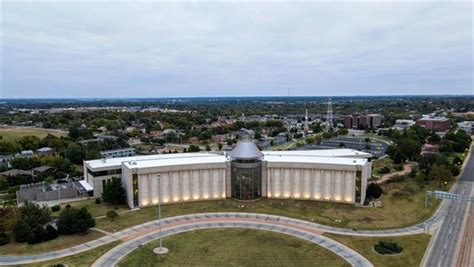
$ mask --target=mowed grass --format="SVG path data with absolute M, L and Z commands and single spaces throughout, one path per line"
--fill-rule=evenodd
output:
M 272 232 L 243 229 L 209 229 L 179 234 L 164 238 L 163 243 L 169 250 L 169 254 L 158 256 L 151 251 L 159 245 L 157 240 L 133 251 L 119 262 L 120 267 L 139 266 L 350 266 L 347 262 L 332 252 L 308 241 L 285 235 Z
M 95 199 L 89 199 L 87 200 L 83 200 L 74 202 L 66 203 L 62 203 L 61 206 L 61 210 L 56 212 L 52 212 L 52 216 L 59 217 L 60 213 L 65 209 L 66 205 L 70 205 L 71 207 L 78 208 L 82 208 L 84 207 L 88 209 L 88 210 L 94 218 L 102 216 L 106 216 L 105 215 L 108 210 L 114 210 L 119 213 L 129 211 L 131 210 L 125 205 L 111 205 L 103 203 L 101 204 L 95 204 Z
M 60 250 L 84 243 L 104 236 L 104 234 L 97 231 L 91 231 L 86 234 L 66 235 L 62 235 L 57 238 L 56 239 L 41 243 L 32 245 L 26 243 L 17 243 L 11 237 L 11 242 L 7 244 L 0 247 L 0 255 L 25 255 L 42 253 L 47 252 Z
M 59 137 L 68 135 L 66 131 L 65 131 L 50 129 L 41 128 L 27 127 L 0 127 L 0 136 L 2 136 L 3 140 L 10 141 L 15 141 L 20 139 L 25 136 L 36 136 L 41 139 L 42 138 L 43 138 L 49 134 Z
M 66 265 L 70 267 L 75 267 L 90 266 L 102 255 L 120 243 L 120 241 L 116 241 L 111 243 L 110 243 L 88 251 L 75 255 L 53 260 L 38 263 L 23 265 L 17 265 L 24 267 L 33 267 L 52 266 L 60 264 Z
M 387 194 L 382 196 L 382 208 L 367 207 L 363 208 L 350 204 L 344 204 L 307 200 L 280 200 L 263 198 L 254 202 L 244 203 L 229 199 L 222 200 L 168 204 L 162 205 L 162 217 L 168 217 L 186 214 L 208 212 L 226 212 L 230 211 L 263 213 L 279 215 L 306 220 L 327 225 L 352 229 L 390 229 L 408 226 L 424 221 L 431 216 L 439 204 L 439 200 L 430 200 L 428 208 L 424 208 L 424 191 L 433 189 L 434 185 L 429 185 L 419 192 L 411 195 L 395 196 L 392 193 L 395 189 L 387 190 Z M 153 206 L 122 214 L 112 223 L 107 218 L 97 219 L 97 228 L 112 232 L 153 220 L 157 218 L 157 207 Z M 404 182 L 396 184 L 402 186 Z
M 323 235 L 335 240 L 348 246 L 362 254 L 376 266 L 381 267 L 419 266 L 431 237 L 429 234 L 419 234 L 406 236 L 392 237 L 362 237 L 338 235 L 325 233 Z M 397 242 L 403 249 L 402 253 L 398 255 L 385 256 L 377 253 L 373 250 L 373 246 L 381 240 L 389 240 Z

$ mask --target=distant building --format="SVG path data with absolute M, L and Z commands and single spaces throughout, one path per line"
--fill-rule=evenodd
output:
M 43 147 L 38 149 L 37 148 L 36 152 L 38 156 L 53 156 L 55 154 L 55 150 L 53 148 L 47 147 Z
M 457 124 L 459 129 L 464 131 L 469 134 L 474 134 L 474 121 L 464 121 Z
M 134 156 L 136 155 L 135 148 L 120 148 L 122 149 L 109 150 L 100 152 L 101 156 L 104 158 L 110 158 L 127 157 Z
M 16 192 L 17 198 L 18 203 L 22 203 L 25 201 L 34 201 L 38 202 L 53 201 L 57 201 L 74 198 L 85 197 L 89 196 L 93 194 L 93 189 L 88 183 L 83 180 L 66 183 L 54 184 L 49 185 L 45 185 L 45 183 L 40 183 L 25 185 L 20 185 L 20 190 Z
M 17 169 L 13 169 L 3 172 L 0 173 L 0 177 L 8 177 L 21 175 L 30 176 L 32 175 L 32 172 L 30 171 L 21 170 Z
M 34 156 L 34 152 L 31 150 L 25 150 L 21 151 L 19 155 L 18 156 L 18 157 L 25 158 L 29 158 Z
M 355 113 L 351 115 L 346 115 L 344 118 L 344 127 L 348 129 L 360 129 L 375 128 L 379 127 L 382 123 L 383 116 L 379 114 L 365 114 Z
M 0 155 L 0 167 L 10 168 L 11 167 L 10 165 L 10 161 L 14 159 L 14 155 Z
M 450 122 L 448 118 L 444 117 L 440 117 L 425 115 L 424 114 L 422 118 L 417 120 L 416 124 L 427 129 L 442 132 L 449 130 L 450 126 Z
M 412 126 L 416 124 L 416 122 L 412 120 L 402 119 L 397 119 L 395 123 L 395 124 L 394 128 L 398 130 L 403 130 Z

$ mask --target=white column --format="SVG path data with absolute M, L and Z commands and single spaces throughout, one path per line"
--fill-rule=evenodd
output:
M 202 190 L 203 198 L 205 199 L 209 199 L 210 197 L 210 171 L 207 169 L 204 170 L 203 169 L 201 173 L 202 177 Z
M 285 168 L 284 170 L 283 168 L 283 195 L 286 199 L 287 198 L 291 197 L 291 171 L 289 168 Z
M 292 186 L 292 197 L 295 198 L 301 198 L 302 193 L 301 188 L 301 174 L 302 170 L 298 168 L 299 169 L 294 168 L 292 172 L 293 172 L 293 176 L 291 180 Z
M 281 170 L 280 168 L 274 168 L 272 169 L 274 182 L 273 183 L 273 196 L 277 198 L 282 196 L 280 195 L 282 195 L 280 174 Z
M 169 191 L 170 185 L 170 173 L 168 172 L 164 173 L 163 173 L 161 177 L 161 184 L 160 188 L 162 197 L 162 203 L 166 203 L 170 202 L 170 189 Z
M 188 171 L 183 171 L 182 174 L 182 198 L 184 201 L 188 201 L 191 197 L 190 184 L 190 172 Z
M 193 170 L 192 173 L 192 185 L 193 183 L 192 190 L 193 192 L 192 199 L 195 200 L 201 199 L 201 192 L 200 179 L 199 170 Z
M 212 169 L 212 194 L 213 198 L 221 198 L 220 182 L 220 169 Z
M 158 204 L 159 197 L 158 186 L 158 175 L 156 174 L 154 174 L 150 176 L 151 183 L 150 188 L 151 194 L 151 198 L 152 204 Z
M 342 171 L 336 170 L 338 171 L 334 171 L 334 188 L 333 199 L 339 202 L 342 201 L 343 197 L 342 193 L 343 183 L 342 175 L 343 171 Z
M 354 203 L 355 201 L 355 172 L 352 172 L 349 171 L 345 172 L 345 201 L 348 202 Z
M 312 197 L 319 200 L 323 198 L 322 181 L 323 181 L 322 174 L 322 170 L 316 170 L 316 168 L 313 172 L 314 177 L 313 178 L 314 182 L 313 183 L 313 195 Z
M 180 182 L 179 171 L 175 171 L 173 172 L 172 173 L 171 180 L 172 196 L 170 197 L 172 202 L 177 202 L 181 200 L 180 195 L 181 195 L 180 188 Z
M 220 174 L 219 174 L 221 182 L 221 196 L 222 198 L 226 198 L 227 197 L 226 192 L 226 181 L 227 183 L 226 174 L 226 169 L 220 169 Z
M 311 187 L 310 183 L 311 169 L 303 169 L 303 177 L 302 188 L 303 196 L 305 199 L 309 199 L 311 196 Z

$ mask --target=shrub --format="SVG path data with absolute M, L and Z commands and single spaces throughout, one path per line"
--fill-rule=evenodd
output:
M 421 191 L 421 187 L 418 185 L 414 183 L 411 182 L 407 184 L 403 187 L 403 191 L 407 192 L 409 194 L 415 194 Z
M 0 231 L 0 246 L 4 245 L 8 243 L 9 243 L 10 239 L 8 235 L 6 234 L 4 230 Z
M 114 210 L 110 210 L 106 212 L 106 217 L 110 219 L 112 221 L 118 217 L 119 217 L 119 214 Z
M 35 244 L 39 243 L 43 241 L 45 235 L 45 231 L 43 227 L 41 226 L 37 226 L 29 232 L 27 236 L 27 240 L 28 244 Z
M 87 209 L 83 207 L 83 208 L 79 209 L 71 208 L 67 208 L 61 212 L 59 219 L 57 223 L 59 233 L 69 235 L 67 234 L 83 233 L 87 232 L 89 228 L 94 227 L 95 225 L 95 221 L 90 214 Z
M 385 166 L 381 168 L 379 172 L 382 174 L 385 174 L 390 172 L 390 168 L 386 166 Z
M 101 198 L 96 198 L 95 201 L 96 204 L 101 204 Z
M 59 235 L 58 231 L 51 225 L 49 223 L 45 229 L 44 235 L 43 237 L 43 241 L 47 241 L 55 239 L 59 236 Z
M 20 219 L 14 225 L 12 230 L 14 238 L 17 242 L 26 242 L 28 239 L 28 234 L 30 231 L 30 227 L 24 220 Z
M 103 189 L 102 198 L 104 202 L 112 204 L 120 204 L 125 202 L 125 191 L 122 185 L 121 179 L 114 177 L 113 176 L 112 180 L 106 183 Z
M 366 194 L 367 198 L 372 198 L 376 199 L 380 197 L 382 195 L 383 191 L 381 187 L 377 184 L 373 183 L 371 183 L 367 188 Z
M 404 249 L 395 242 L 389 241 L 379 241 L 378 243 L 374 245 L 374 250 L 379 253 L 383 255 L 388 254 L 398 254 L 402 252 L 403 250 Z
M 54 212 L 60 211 L 61 208 L 60 205 L 55 205 L 51 207 L 51 210 Z

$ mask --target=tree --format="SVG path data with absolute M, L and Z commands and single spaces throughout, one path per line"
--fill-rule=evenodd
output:
M 218 150 L 222 150 L 223 146 L 222 142 L 221 144 L 220 142 L 218 145 Z
M 69 206 L 67 206 L 61 213 L 57 223 L 59 233 L 67 235 L 71 234 L 80 233 L 84 233 L 88 231 L 88 229 L 95 226 L 95 221 L 92 217 L 88 210 L 84 207 L 80 209 L 76 209 Z
M 205 150 L 209 152 L 210 150 L 211 152 L 211 149 L 208 143 L 205 148 Z
M 0 154 L 13 154 L 19 152 L 21 149 L 19 145 L 15 143 L 4 140 L 0 140 Z
M 115 177 L 112 177 L 111 181 L 105 183 L 103 190 L 102 196 L 102 200 L 107 203 L 114 204 L 120 204 L 124 203 L 125 199 L 125 191 L 123 188 L 121 180 Z
M 377 199 L 382 195 L 383 191 L 381 187 L 377 184 L 373 183 L 371 183 L 367 188 L 366 194 L 367 198 L 372 198 Z
M 5 233 L 5 229 L 2 227 L 0 227 L 0 246 L 4 245 L 8 243 L 9 243 L 10 239 L 9 236 Z
M 200 149 L 199 146 L 192 144 L 191 144 L 188 149 L 188 152 L 198 152 L 202 150 Z
M 39 148 L 41 140 L 36 136 L 25 136 L 23 137 L 16 142 L 19 144 L 20 144 L 23 150 L 35 150 Z
M 439 185 L 440 185 L 445 182 L 452 180 L 452 175 L 453 175 L 449 168 L 445 165 L 434 164 L 431 168 L 428 175 L 428 179 L 434 180 L 438 181 Z
M 45 229 L 44 235 L 43 237 L 43 241 L 47 241 L 51 240 L 56 239 L 59 235 L 58 231 L 50 224 L 48 224 Z
M 119 214 L 114 210 L 110 210 L 106 212 L 106 217 L 110 219 L 111 221 L 115 221 L 113 220 L 119 217 Z
M 67 148 L 65 153 L 67 158 L 72 162 L 76 164 L 82 164 L 82 160 L 84 159 L 84 153 L 80 145 L 76 143 L 70 143 Z
M 17 242 L 23 242 L 32 240 L 32 241 L 36 240 L 36 236 L 29 237 L 29 235 L 37 234 L 41 230 L 37 230 L 37 228 L 42 226 L 49 221 L 50 217 L 50 210 L 45 206 L 41 206 L 35 203 L 31 202 L 25 201 L 24 205 L 19 209 L 19 217 L 12 229 L 14 237 Z

